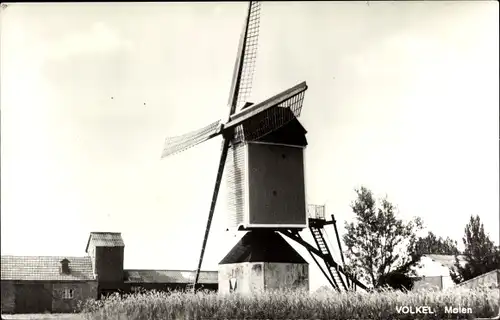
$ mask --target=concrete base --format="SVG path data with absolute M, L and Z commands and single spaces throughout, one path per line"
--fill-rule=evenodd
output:
M 264 290 L 291 289 L 294 290 L 309 290 L 309 276 L 307 264 L 278 263 L 256 262 L 244 262 L 232 264 L 219 265 L 219 285 L 218 289 L 220 294 L 234 293 L 257 293 Z
M 309 275 L 308 264 L 280 235 L 273 231 L 254 230 L 247 233 L 219 264 L 218 287 L 219 293 L 225 294 L 234 292 L 241 293 L 248 293 L 259 292 L 263 290 L 292 289 L 309 290 Z

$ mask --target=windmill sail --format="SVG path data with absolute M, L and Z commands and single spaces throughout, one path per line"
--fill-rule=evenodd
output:
M 291 88 L 261 103 L 242 108 L 251 93 L 257 54 L 258 41 L 260 22 L 260 4 L 253 0 L 249 6 L 247 15 L 240 41 L 231 86 L 229 100 L 229 114 L 228 121 L 224 126 L 219 120 L 204 127 L 184 135 L 176 137 L 166 138 L 162 158 L 187 149 L 221 134 L 223 138 L 220 159 L 206 226 L 199 260 L 192 289 L 196 289 L 196 285 L 198 281 L 213 216 L 230 145 L 236 141 L 246 141 L 258 139 L 280 128 L 300 115 L 305 91 L 307 87 L 305 82 Z
M 257 54 L 258 41 L 260 21 L 260 2 L 252 1 L 249 6 L 247 15 L 241 36 L 233 76 L 229 100 L 230 111 L 229 116 L 233 115 L 236 111 L 246 100 L 251 92 L 254 75 L 255 65 Z M 216 136 L 220 133 L 220 120 L 204 127 L 181 136 L 174 137 L 170 137 L 165 140 L 162 158 L 181 152 Z
M 252 1 L 249 6 L 247 18 L 244 25 L 240 39 L 237 56 L 234 69 L 228 104 L 230 108 L 230 115 L 241 108 L 251 94 L 257 55 L 259 33 L 260 21 L 260 3 L 256 1 Z
M 278 94 L 260 103 L 248 107 L 229 117 L 230 120 L 223 126 L 219 120 L 199 129 L 183 135 L 174 137 L 170 137 L 166 139 L 162 155 L 163 158 L 185 150 L 212 138 L 223 132 L 227 135 L 233 138 L 232 142 L 256 140 L 280 128 L 295 118 L 299 118 L 301 111 L 305 92 L 308 88 L 306 82 L 301 83 Z
M 306 82 L 303 82 L 282 92 L 264 101 L 246 108 L 240 112 L 230 117 L 230 121 L 224 125 L 224 130 L 228 130 L 235 127 L 239 125 L 243 122 L 260 113 L 268 109 L 279 105 L 283 103 L 287 100 L 303 92 L 308 89 Z
M 162 158 L 169 156 L 173 154 L 178 153 L 194 146 L 212 138 L 220 133 L 221 125 L 221 121 L 219 120 L 199 129 L 180 136 L 173 137 L 169 137 L 165 139 L 164 148 L 162 154 Z
M 304 92 L 302 92 L 269 109 L 268 109 L 249 119 L 244 122 L 239 126 L 234 139 L 233 140 L 234 142 L 241 141 L 255 141 L 275 131 L 284 126 L 294 119 L 299 117 L 302 108 L 304 96 Z
M 229 112 L 229 119 L 234 113 L 240 102 L 248 97 L 251 91 L 256 58 L 257 46 L 260 18 L 260 5 L 257 1 L 252 1 L 249 6 L 248 13 L 240 42 L 231 88 L 229 102 L 230 109 Z M 211 225 L 212 220 L 219 191 L 228 152 L 231 137 L 233 132 L 228 132 L 224 138 L 221 153 L 217 176 L 203 241 L 198 266 L 196 272 L 193 289 L 195 289 L 197 284 Z
M 236 131 L 232 142 L 235 143 L 242 141 L 254 141 L 282 127 L 294 119 L 300 116 L 307 84 L 303 82 L 258 104 L 251 106 L 232 116 L 230 121 L 225 125 L 223 130 L 231 130 L 236 126 Z

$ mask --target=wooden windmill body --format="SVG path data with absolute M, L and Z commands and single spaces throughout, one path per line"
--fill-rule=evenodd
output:
M 292 118 L 292 120 L 282 127 L 258 139 L 245 142 L 237 138 L 232 141 L 227 162 L 227 175 L 229 226 L 238 230 L 265 229 L 302 229 L 307 227 L 304 169 L 304 153 L 307 142 L 305 135 L 306 131 L 290 110 L 285 108 L 273 109 L 277 116 Z M 255 132 L 258 125 L 264 122 L 259 117 L 255 117 L 250 124 L 243 126 L 243 134 Z
M 291 120 L 285 125 L 262 137 L 246 141 L 237 135 L 232 141 L 228 156 L 226 181 L 228 190 L 228 228 L 249 231 L 219 263 L 219 293 L 249 293 L 272 289 L 296 289 L 309 290 L 309 271 L 308 264 L 276 231 L 282 229 L 302 230 L 308 226 L 304 171 L 304 155 L 307 144 L 305 129 L 295 117 L 292 111 L 286 108 L 274 108 L 270 114 L 253 117 L 252 122 L 242 126 L 241 135 L 249 137 L 269 118 L 283 117 Z
M 216 121 L 202 128 L 184 135 L 166 139 L 162 158 L 180 152 L 219 135 L 223 137 L 220 159 L 198 265 L 192 289 L 196 288 L 224 170 L 228 189 L 227 207 L 229 214 L 229 228 L 248 232 L 219 264 L 219 290 L 223 292 L 239 291 L 248 292 L 269 288 L 308 288 L 308 264 L 281 236 L 278 232 L 304 246 L 313 256 L 313 253 L 324 260 L 330 276 L 324 271 L 325 275 L 333 286 L 338 286 L 333 271 L 347 276 L 343 287 L 348 290 L 348 277 L 342 267 L 335 262 L 320 238 L 315 237 L 318 249 L 303 241 L 298 232 L 309 227 L 313 233 L 322 225 L 321 218 L 312 224 L 307 212 L 305 182 L 304 155 L 307 144 L 306 131 L 297 119 L 300 115 L 307 84 L 302 82 L 260 103 L 252 104 L 246 101 L 251 91 L 256 57 L 260 18 L 260 4 L 254 1 L 250 3 L 239 46 L 228 103 L 230 117 L 225 121 Z

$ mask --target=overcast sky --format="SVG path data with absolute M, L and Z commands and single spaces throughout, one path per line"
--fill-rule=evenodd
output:
M 160 161 L 164 138 L 197 128 L 227 115 L 227 102 L 234 61 L 247 3 L 209 3 L 129 4 L 12 4 L 1 13 L 1 185 L 1 254 L 36 255 L 83 255 L 89 231 L 121 231 L 126 244 L 125 268 L 196 269 L 219 156 L 220 138 Z M 471 214 L 479 214 L 492 238 L 499 241 L 499 110 L 498 2 L 419 2 L 263 2 L 259 52 L 252 101 L 257 102 L 305 80 L 308 84 L 301 121 L 309 132 L 306 165 L 307 198 L 309 203 L 326 204 L 328 213 L 334 213 L 342 225 L 354 217 L 348 205 L 355 197 L 354 188 L 364 185 L 396 204 L 403 219 L 420 216 L 431 231 L 460 241 Z M 239 237 L 225 232 L 225 192 L 222 188 L 203 268 L 215 270 L 219 262 Z M 321 285 L 321 274 L 313 270 L 310 287 Z

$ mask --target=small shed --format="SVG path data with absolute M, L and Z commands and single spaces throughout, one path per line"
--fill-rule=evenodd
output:
M 270 230 L 253 230 L 246 233 L 242 238 L 222 260 L 219 264 L 219 293 L 225 294 L 234 292 L 245 293 L 257 292 L 262 290 L 283 289 L 296 289 L 309 290 L 309 275 L 308 264 L 299 253 L 297 253 L 277 232 Z

